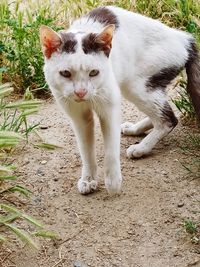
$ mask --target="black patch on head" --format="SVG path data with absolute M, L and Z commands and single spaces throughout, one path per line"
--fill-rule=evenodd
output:
M 75 34 L 71 33 L 68 33 L 60 32 L 60 34 L 62 41 L 61 51 L 63 52 L 70 53 L 75 53 L 76 51 L 77 39 L 76 41 Z
M 158 88 L 165 89 L 168 84 L 179 74 L 182 69 L 183 68 L 177 67 L 168 67 L 170 68 L 165 68 L 161 70 L 157 73 L 150 77 L 146 83 L 146 86 L 152 90 L 157 90 Z
M 107 57 L 109 56 L 110 50 L 104 43 L 100 42 L 96 39 L 97 35 L 98 34 L 92 33 L 91 33 L 87 35 L 82 39 L 82 48 L 85 54 L 97 53 L 103 51 L 104 53 Z
M 175 115 L 173 111 L 168 102 L 166 102 L 162 108 L 161 110 L 162 114 L 162 119 L 164 123 L 168 123 L 166 124 L 173 129 L 177 124 L 178 122 L 178 120 Z
M 89 18 L 87 19 L 92 19 L 96 22 L 97 21 L 105 26 L 107 26 L 111 24 L 114 24 L 116 29 L 119 27 L 119 22 L 116 16 L 112 11 L 105 7 L 99 7 L 94 9 L 86 15 Z

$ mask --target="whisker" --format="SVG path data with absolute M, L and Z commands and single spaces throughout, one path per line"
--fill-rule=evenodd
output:
M 104 95 L 101 95 L 97 93 L 96 92 L 95 97 L 97 97 L 97 99 L 101 102 L 110 103 L 110 102 L 109 98 Z

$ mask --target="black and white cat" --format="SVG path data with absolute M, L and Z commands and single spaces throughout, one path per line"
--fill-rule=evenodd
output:
M 77 139 L 83 164 L 81 177 L 78 183 L 78 189 L 80 193 L 87 194 L 97 189 L 97 165 L 95 157 L 95 148 L 93 110 L 99 117 L 104 138 L 105 156 L 105 185 L 109 193 L 116 193 L 120 191 L 122 179 L 120 167 L 120 90 L 124 97 L 135 104 L 148 117 L 135 124 L 126 122 L 121 125 L 121 133 L 128 135 L 137 135 L 153 129 L 139 144 L 131 145 L 126 152 L 129 158 L 142 156 L 150 153 L 153 147 L 176 126 L 177 120 L 167 100 L 165 88 L 185 67 L 188 77 L 188 83 L 187 90 L 191 96 L 197 114 L 200 119 L 200 69 L 198 53 L 194 39 L 190 34 L 170 28 L 156 20 L 115 7 L 108 6 L 94 9 L 90 13 L 75 21 L 68 30 L 56 33 L 47 26 L 41 26 L 40 35 L 45 61 L 44 71 L 47 82 L 57 102 L 71 120 Z

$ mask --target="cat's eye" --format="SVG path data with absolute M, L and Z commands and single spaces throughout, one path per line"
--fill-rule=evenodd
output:
M 62 70 L 64 71 L 59 71 L 60 75 L 66 78 L 71 78 L 72 75 L 70 71 L 66 70 Z
M 94 77 L 98 75 L 99 74 L 99 70 L 95 69 L 91 71 L 90 71 L 89 75 L 90 77 Z

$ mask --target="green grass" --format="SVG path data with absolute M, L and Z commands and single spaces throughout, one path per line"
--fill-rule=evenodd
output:
M 189 134 L 181 146 L 182 152 L 186 155 L 186 159 L 183 161 L 181 161 L 181 165 L 183 166 L 187 173 L 187 177 L 190 181 L 196 179 L 200 179 L 200 133 L 196 131 L 196 133 Z M 194 214 L 197 214 L 195 220 L 190 218 L 187 218 L 184 222 L 184 227 L 186 232 L 189 236 L 192 242 L 196 244 L 200 244 L 200 217 L 198 216 L 199 212 L 200 211 L 195 211 Z
M 183 224 L 183 226 L 185 230 L 185 232 L 189 235 L 190 239 L 192 242 L 192 243 L 196 244 L 200 244 L 200 223 L 198 223 L 191 219 L 186 219 Z
M 1 160 L 0 169 L 0 246 L 7 241 L 12 241 L 12 234 L 24 243 L 32 247 L 37 248 L 36 244 L 33 237 L 36 236 L 51 237 L 56 235 L 45 231 L 41 223 L 14 206 L 17 205 L 20 196 L 28 198 L 31 194 L 30 190 L 18 183 L 18 178 L 14 173 L 16 167 L 11 164 L 12 158 L 12 150 L 17 148 L 20 143 L 27 141 L 29 134 L 39 125 L 29 125 L 28 120 L 28 116 L 38 111 L 41 101 L 32 99 L 12 102 L 11 104 L 7 97 L 14 91 L 12 85 L 8 83 L 6 84 L 0 85 L 0 156 Z M 25 229 L 24 223 L 31 224 L 34 228 L 35 232 L 29 233 Z M 10 205 L 10 197 L 12 197 L 12 205 Z M 21 223 L 23 220 L 23 227 Z
M 4 81 L 8 81 L 13 83 L 15 88 L 19 91 L 24 91 L 28 88 L 32 89 L 46 88 L 42 69 L 43 67 L 43 57 L 41 53 L 41 49 L 38 37 L 38 30 L 40 25 L 43 24 L 53 26 L 53 22 L 55 18 L 51 16 L 50 9 L 42 6 L 37 10 L 25 8 L 23 12 L 19 9 L 19 6 L 17 3 L 12 10 L 7 1 L 2 1 L 0 8 L 0 18 L 1 24 L 0 30 L 3 38 L 0 43 L 0 58 L 2 62 L 1 70 L 4 72 Z M 59 27 L 52 27 L 55 29 L 59 29 Z
M 24 1 L 14 1 L 2 0 L 0 6 L 0 31 L 2 35 L 2 39 L 0 43 L 0 53 L 1 69 L 3 72 L 3 77 L 4 81 L 13 82 L 15 88 L 24 92 L 28 87 L 31 90 L 43 89 L 47 88 L 42 71 L 43 65 L 43 58 L 39 41 L 38 32 L 39 26 L 43 24 L 51 26 L 56 30 L 67 27 L 73 19 L 78 17 L 95 7 L 99 6 L 112 4 L 147 15 L 153 18 L 159 19 L 170 26 L 183 29 L 188 31 L 194 35 L 199 43 L 200 41 L 200 4 L 199 0 L 159 0 L 150 0 L 152 1 L 142 0 L 131 1 L 125 0 L 113 1 L 97 0 L 77 1 L 75 2 L 71 0 L 67 1 L 41 1 L 32 1 L 28 0 L 23 4 Z
M 185 80 L 183 79 L 182 78 L 179 82 L 178 96 L 174 99 L 172 99 L 173 102 L 181 113 L 182 113 L 183 117 L 185 118 L 194 120 L 195 116 L 195 111 L 190 98 L 186 91 L 186 84 L 187 84 Z

